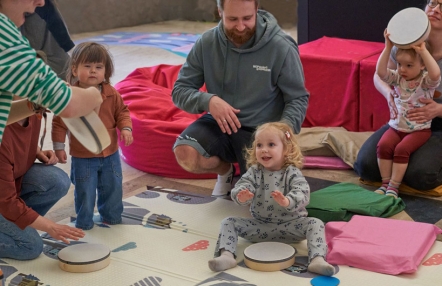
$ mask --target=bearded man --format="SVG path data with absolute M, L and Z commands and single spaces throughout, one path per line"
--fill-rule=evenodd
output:
M 260 0 L 217 0 L 218 10 L 221 20 L 218 26 L 205 32 L 193 47 L 181 69 L 172 93 L 173 102 L 179 108 L 193 114 L 206 113 L 186 128 L 178 138 L 173 148 L 177 161 L 184 170 L 194 173 L 217 173 L 218 177 L 212 196 L 226 196 L 231 189 L 232 179 L 235 173 L 233 163 L 239 162 L 241 176 L 247 169 L 243 154 L 244 148 L 249 146 L 252 135 L 257 126 L 266 122 L 283 121 L 291 125 L 295 133 L 299 133 L 306 114 L 309 96 L 304 83 L 304 76 L 297 44 L 292 38 L 282 31 L 273 15 L 265 11 L 258 9 Z M 199 91 L 205 83 L 207 92 Z

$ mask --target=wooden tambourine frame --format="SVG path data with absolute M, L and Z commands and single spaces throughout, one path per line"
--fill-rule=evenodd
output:
M 102 152 L 105 148 L 109 146 L 111 142 L 109 134 L 105 126 L 99 117 L 93 110 L 92 112 L 85 116 L 78 118 L 62 118 L 63 122 L 64 122 L 71 133 L 84 147 L 94 154 L 98 154 Z
M 291 246 L 287 244 L 276 242 L 259 242 L 261 243 L 256 243 L 249 246 L 244 250 L 244 263 L 250 268 L 259 271 L 269 272 L 274 271 L 279 271 L 288 268 L 294 264 L 295 260 L 296 249 Z

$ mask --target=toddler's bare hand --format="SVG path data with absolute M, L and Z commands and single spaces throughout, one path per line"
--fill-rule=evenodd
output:
M 120 131 L 120 140 L 123 141 L 124 141 L 125 146 L 128 146 L 132 144 L 133 142 L 133 140 L 132 131 L 131 131 L 124 129 Z
M 286 208 L 287 207 L 288 207 L 290 202 L 289 199 L 284 196 L 280 191 L 276 190 L 272 192 L 271 195 L 276 202 L 281 206 Z
M 238 193 L 237 198 L 240 203 L 244 203 L 250 200 L 254 197 L 254 194 L 247 189 L 243 189 Z

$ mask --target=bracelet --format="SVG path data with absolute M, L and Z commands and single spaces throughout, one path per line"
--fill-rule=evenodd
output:
M 28 99 L 27 104 L 27 105 L 30 111 L 34 112 L 38 117 L 40 119 L 41 119 L 43 115 L 46 116 L 44 113 L 47 111 L 46 108 L 43 107 L 35 103 L 31 102 Z
M 66 149 L 65 148 L 65 143 L 61 142 L 53 142 L 53 150 L 57 151 L 62 150 Z
M 122 130 L 127 130 L 131 132 L 132 132 L 132 128 L 128 127 L 123 127 Z
M 28 101 L 27 104 L 28 108 L 35 113 L 40 113 L 45 110 L 45 108 L 35 103 Z

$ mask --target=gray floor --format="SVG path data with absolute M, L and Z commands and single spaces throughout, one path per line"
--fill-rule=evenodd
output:
M 108 47 L 113 56 L 115 68 L 115 73 L 111 80 L 113 84 L 117 83 L 126 77 L 130 72 L 139 67 L 153 66 L 160 64 L 184 64 L 185 58 L 161 49 L 149 47 L 112 45 Z M 124 197 L 128 197 L 140 192 L 140 188 L 147 185 L 154 186 L 159 186 L 167 188 L 173 188 L 178 185 L 184 190 L 208 194 L 209 195 L 214 185 L 215 180 L 211 179 L 207 180 L 191 180 L 164 178 L 142 172 L 122 162 L 123 170 Z M 213 27 L 217 24 L 215 23 L 179 21 L 164 22 L 98 32 L 72 35 L 73 40 L 78 40 L 108 33 L 119 31 L 146 32 L 168 32 L 201 33 Z M 353 170 L 333 170 L 311 169 L 304 169 L 303 173 L 307 176 L 325 179 L 340 182 L 353 182 L 357 183 L 358 179 Z M 69 193 L 52 208 L 47 217 L 55 221 L 60 221 L 71 216 L 75 215 L 73 204 L 73 186 L 71 186 Z M 285 31 L 294 38 L 297 39 L 297 32 L 296 27 Z M 49 135 L 45 141 L 45 149 L 52 149 L 52 143 Z M 70 170 L 70 161 L 66 164 L 58 165 L 69 174 Z M 51 125 L 51 118 L 49 118 L 48 127 Z

